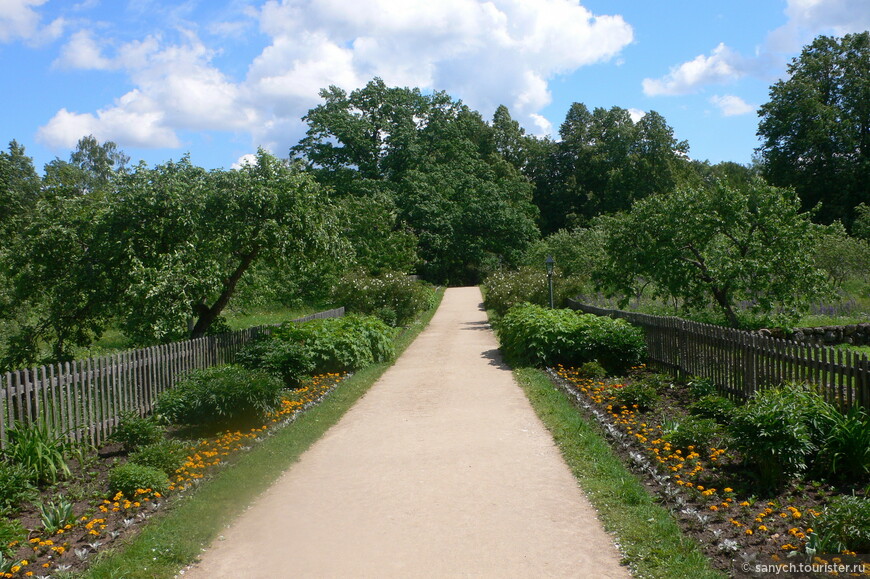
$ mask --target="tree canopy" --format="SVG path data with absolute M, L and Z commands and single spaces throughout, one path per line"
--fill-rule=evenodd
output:
M 635 203 L 631 211 L 601 218 L 607 234 L 606 244 L 608 259 L 600 276 L 607 288 L 623 296 L 633 295 L 641 285 L 652 282 L 653 290 L 663 297 L 681 300 L 686 309 L 704 309 L 709 303 L 718 307 L 729 324 L 736 327 L 740 325 L 736 307 L 740 301 L 748 301 L 754 310 L 766 313 L 778 311 L 787 315 L 801 310 L 825 292 L 824 275 L 815 268 L 813 258 L 816 231 L 807 214 L 799 212 L 800 202 L 792 192 L 770 186 L 756 178 L 749 187 L 740 188 L 722 184 L 710 188 L 680 189 L 672 193 L 651 196 Z
M 759 151 L 763 165 L 763 174 L 773 185 L 794 187 L 800 197 L 803 211 L 822 203 L 816 218 L 824 224 L 839 220 L 851 225 L 855 217 L 854 208 L 860 203 L 870 200 L 870 105 L 870 31 L 838 37 L 818 36 L 788 67 L 788 78 L 777 82 L 770 88 L 770 101 L 760 108 L 758 134 L 764 141 Z

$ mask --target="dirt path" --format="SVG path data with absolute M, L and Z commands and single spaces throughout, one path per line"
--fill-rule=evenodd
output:
M 262 496 L 204 553 L 201 563 L 185 572 L 184 578 L 383 577 L 629 577 L 609 536 L 604 532 L 549 435 L 500 358 L 495 338 L 487 322 L 478 288 L 449 289 L 432 322 L 395 364 L 347 414 Z

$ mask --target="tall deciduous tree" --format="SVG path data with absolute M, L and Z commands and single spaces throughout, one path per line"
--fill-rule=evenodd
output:
M 599 277 L 613 293 L 629 296 L 642 284 L 651 282 L 660 296 L 682 300 L 687 309 L 701 309 L 712 303 L 719 308 L 730 325 L 740 326 L 736 306 L 742 300 L 751 301 L 758 312 L 770 312 L 778 309 L 788 312 L 800 311 L 825 291 L 824 274 L 815 268 L 813 258 L 815 229 L 807 213 L 800 213 L 800 202 L 792 192 L 767 185 L 759 179 L 744 189 L 721 184 L 708 189 L 682 189 L 670 194 L 654 195 L 635 203 L 630 211 L 602 219 L 607 235 L 608 262 Z
M 534 207 L 531 202 L 531 186 L 512 163 L 505 161 L 496 147 L 503 146 L 505 154 L 510 148 L 508 136 L 497 142 L 493 129 L 478 114 L 441 91 L 425 96 L 417 89 L 386 87 L 382 80 L 376 78 L 365 87 L 349 94 L 335 87 L 320 92 L 324 102 L 305 116 L 309 128 L 306 136 L 291 152 L 305 161 L 318 180 L 335 188 L 336 194 L 375 197 L 390 195 L 397 210 L 394 232 L 410 232 L 417 240 L 422 273 L 434 281 L 464 283 L 479 280 L 481 270 L 500 260 L 513 264 L 524 247 L 537 237 Z M 516 131 L 505 108 L 499 124 L 506 132 Z M 401 253 L 408 237 L 400 234 L 393 239 Z M 352 244 L 371 245 L 370 240 L 360 238 Z M 356 233 L 365 231 L 354 225 Z
M 773 85 L 770 90 L 770 101 L 759 109 L 760 122 L 757 134 L 764 140 L 759 150 L 763 164 L 763 174 L 773 185 L 794 187 L 800 196 L 803 209 L 808 210 L 822 203 L 816 218 L 824 224 L 839 219 L 850 225 L 854 218 L 854 208 L 860 203 L 870 200 L 870 105 L 870 31 L 838 38 L 821 36 L 811 43 L 788 67 L 788 78 Z

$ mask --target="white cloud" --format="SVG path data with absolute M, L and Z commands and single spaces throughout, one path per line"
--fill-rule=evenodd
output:
M 696 92 L 706 85 L 711 84 L 723 84 L 733 82 L 746 74 L 745 67 L 742 57 L 721 42 L 712 52 L 710 56 L 699 55 L 695 58 L 676 67 L 672 67 L 669 73 L 660 79 L 644 79 L 642 83 L 644 93 L 648 96 L 671 95 L 682 95 Z
M 870 29 L 870 4 L 865 0 L 788 0 L 785 12 L 788 20 L 785 25 L 771 32 L 767 40 L 767 49 L 774 52 L 787 53 L 796 52 L 819 34 L 842 36 L 846 34 L 860 32 Z
M 646 114 L 646 112 L 638 109 L 633 108 L 629 108 L 628 110 L 631 120 L 635 123 L 639 122 Z
M 243 19 L 255 15 L 268 43 L 249 64 L 246 79 L 232 80 L 214 64 L 219 53 L 204 44 L 193 32 L 182 30 L 183 39 L 171 44 L 159 35 L 124 44 L 84 31 L 72 35 L 55 64 L 70 68 L 123 71 L 136 88 L 95 113 L 76 114 L 62 109 L 39 133 L 49 145 L 70 142 L 70 133 L 80 130 L 129 146 L 119 135 L 135 138 L 137 146 L 164 146 L 168 142 L 179 142 L 179 130 L 217 130 L 249 133 L 254 143 L 283 152 L 305 132 L 300 118 L 320 101 L 318 91 L 333 84 L 352 91 L 378 75 L 389 85 L 419 87 L 424 90 L 444 90 L 489 117 L 501 101 L 509 105 L 515 118 L 526 118 L 542 129 L 551 127 L 537 113 L 551 101 L 549 82 L 555 77 L 586 65 L 611 60 L 633 40 L 633 29 L 619 16 L 595 15 L 575 0 L 357 0 L 349 11 L 346 0 L 267 0 L 256 13 L 245 11 Z M 115 121 L 124 118 L 140 122 L 139 130 L 134 136 Z M 235 29 L 224 19 L 218 30 L 231 32 Z
M 251 153 L 240 156 L 236 162 L 231 165 L 231 168 L 236 170 L 240 169 L 245 166 L 250 166 L 255 167 L 258 163 L 257 155 Z
M 531 133 L 539 137 L 551 136 L 553 133 L 553 126 L 550 121 L 541 115 L 534 113 L 528 115 L 536 130 L 532 130 Z
M 11 42 L 20 39 L 32 43 L 37 44 L 58 38 L 62 34 L 65 24 L 63 19 L 58 18 L 45 27 L 41 27 L 41 16 L 35 9 L 48 1 L 46 0 L 0 0 L 0 42 Z
M 755 106 L 747 103 L 739 97 L 734 95 L 714 95 L 708 101 L 717 107 L 723 116 L 737 116 L 755 112 L 756 108 Z

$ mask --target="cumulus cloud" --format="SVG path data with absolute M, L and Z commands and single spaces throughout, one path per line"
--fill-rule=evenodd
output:
M 639 122 L 646 114 L 646 112 L 635 108 L 628 109 L 631 120 L 635 123 Z
M 182 32 L 183 38 L 172 43 L 158 36 L 120 44 L 82 30 L 70 37 L 55 64 L 67 68 L 122 71 L 136 88 L 96 113 L 61 111 L 39 133 L 51 145 L 68 144 L 71 133 L 80 130 L 100 136 L 128 146 L 115 131 L 122 130 L 115 118 L 141 119 L 135 142 L 164 146 L 184 130 L 220 130 L 251 134 L 253 143 L 279 150 L 290 146 L 305 132 L 300 118 L 320 101 L 318 91 L 333 84 L 352 91 L 378 75 L 389 85 L 419 87 L 424 90 L 444 90 L 488 117 L 502 101 L 509 105 L 515 118 L 527 120 L 541 130 L 552 129 L 538 112 L 552 101 L 548 84 L 553 78 L 586 65 L 612 60 L 633 40 L 633 30 L 620 15 L 596 15 L 573 0 L 357 0 L 349 11 L 345 0 L 268 0 L 256 11 L 249 6 L 243 17 L 255 17 L 267 41 L 261 51 L 250 61 L 245 79 L 232 80 L 215 65 L 217 50 L 208 47 L 191 31 Z M 224 19 L 218 31 L 233 31 Z
M 771 32 L 767 40 L 767 49 L 775 52 L 788 53 L 795 52 L 819 34 L 842 36 L 846 34 L 860 32 L 870 29 L 870 4 L 865 0 L 787 0 L 786 15 L 788 19 L 785 25 Z
M 755 106 L 747 103 L 739 97 L 734 95 L 714 95 L 708 101 L 716 106 L 720 111 L 723 116 L 737 116 L 751 113 L 757 110 Z
M 709 84 L 723 84 L 732 82 L 745 75 L 743 59 L 739 55 L 721 42 L 709 56 L 700 55 L 692 60 L 671 68 L 670 72 L 662 78 L 656 79 L 645 78 L 642 83 L 644 93 L 648 96 L 671 95 L 680 95 L 694 93 Z
M 40 43 L 58 38 L 62 34 L 65 23 L 63 19 L 57 19 L 46 26 L 41 26 L 41 17 L 36 8 L 46 3 L 47 0 L 1 0 L 0 5 L 0 42 L 8 43 L 19 39 L 33 43 Z

